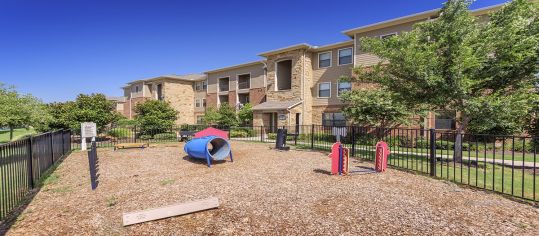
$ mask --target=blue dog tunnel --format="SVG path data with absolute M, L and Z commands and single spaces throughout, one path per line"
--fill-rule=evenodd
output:
M 211 160 L 223 160 L 230 156 L 231 161 L 233 161 L 232 156 L 231 149 L 230 145 L 228 141 L 220 137 L 214 136 L 205 136 L 207 137 L 196 138 L 186 143 L 184 147 L 184 151 L 191 157 L 199 159 L 206 159 L 209 168 L 211 165 Z

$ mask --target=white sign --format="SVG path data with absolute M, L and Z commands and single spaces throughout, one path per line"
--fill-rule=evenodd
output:
M 346 137 L 347 133 L 347 128 L 345 127 L 333 127 L 332 131 L 332 135 L 336 136 L 340 135 L 338 136 Z
M 81 136 L 82 138 L 95 137 L 97 136 L 96 124 L 92 122 L 85 122 L 81 124 Z
M 278 119 L 281 120 L 286 120 L 287 118 L 288 117 L 284 114 L 279 114 Z
M 81 150 L 86 150 L 87 148 L 86 138 L 92 137 L 92 141 L 94 141 L 97 134 L 96 124 L 92 122 L 83 122 L 85 123 L 81 123 Z

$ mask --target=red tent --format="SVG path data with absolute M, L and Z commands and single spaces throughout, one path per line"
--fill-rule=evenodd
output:
M 194 134 L 194 137 L 197 138 L 209 136 L 217 136 L 222 138 L 228 140 L 228 132 L 211 127 L 210 127 L 208 128 L 207 128 Z

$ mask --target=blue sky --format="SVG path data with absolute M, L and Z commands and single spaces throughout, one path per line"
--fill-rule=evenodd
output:
M 23 93 L 30 93 L 47 102 L 72 100 L 80 93 L 101 93 L 118 96 L 122 94 L 120 87 L 129 81 L 167 74 L 181 74 L 194 73 L 260 59 L 257 54 L 265 51 L 303 42 L 319 45 L 348 40 L 340 31 L 440 7 L 444 0 L 377 0 L 363 1 L 355 0 L 345 1 L 285 0 L 263 1 L 210 1 L 124 0 L 0 0 L 0 82 L 14 86 Z M 471 8 L 478 8 L 505 2 L 501 0 L 477 0 Z

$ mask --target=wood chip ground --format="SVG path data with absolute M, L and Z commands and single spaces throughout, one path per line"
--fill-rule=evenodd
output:
M 34 198 L 7 233 L 9 235 L 251 235 L 478 235 L 490 234 L 495 235 L 539 235 L 539 208 L 513 201 L 496 194 L 460 187 L 454 184 L 392 169 L 383 174 L 358 174 L 344 177 L 327 175 L 331 165 L 326 153 L 295 150 L 282 152 L 269 149 L 271 144 L 233 142 L 234 162 L 223 162 L 207 167 L 205 161 L 194 161 L 185 156 L 182 145 L 161 145 L 144 149 L 131 149 L 114 151 L 110 149 L 98 149 L 100 182 L 97 190 L 91 191 L 87 155 L 83 152 L 76 152 L 67 157 L 53 175 L 58 179 L 48 182 Z M 219 197 L 220 205 L 218 209 L 125 227 L 122 226 L 122 213 L 161 206 L 179 202 L 213 197 Z M 372 167 L 371 163 L 352 160 L 352 166 Z

